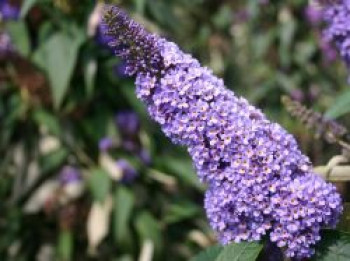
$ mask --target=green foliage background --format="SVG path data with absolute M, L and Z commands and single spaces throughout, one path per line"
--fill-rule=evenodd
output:
M 158 126 L 150 120 L 144 107 L 135 97 L 133 80 L 116 73 L 115 68 L 121 62 L 93 37 L 87 34 L 88 20 L 97 2 L 89 0 L 26 0 L 22 3 L 21 20 L 4 22 L 1 27 L 9 33 L 21 57 L 19 69 L 13 61 L 1 62 L 1 74 L 0 93 L 0 260 L 35 260 L 47 250 L 51 256 L 47 260 L 107 260 L 120 261 L 137 260 L 145 240 L 150 240 L 154 245 L 155 260 L 188 260 L 204 248 L 215 243 L 215 237 L 208 226 L 202 206 L 204 188 L 197 179 L 188 156 L 184 149 L 171 144 L 160 131 Z M 280 102 L 280 95 L 297 93 L 305 104 L 321 112 L 328 111 L 328 116 L 339 117 L 346 124 L 348 120 L 345 115 L 349 110 L 349 91 L 345 66 L 340 61 L 327 63 L 318 43 L 317 28 L 310 25 L 305 17 L 306 0 L 272 1 L 265 5 L 256 0 L 235 1 L 215 0 L 130 0 L 113 2 L 123 7 L 150 30 L 158 33 L 177 43 L 224 79 L 228 87 L 264 110 L 272 120 L 280 123 L 296 135 L 304 152 L 308 154 L 316 164 L 324 164 L 338 149 L 312 137 L 305 128 L 287 115 Z M 128 108 L 138 113 L 142 124 L 141 144 L 151 152 L 152 163 L 148 165 L 140 162 L 136 155 L 120 150 L 110 156 L 115 159 L 126 158 L 137 168 L 139 175 L 133 184 L 125 185 L 112 179 L 101 163 L 98 143 L 101 138 L 108 136 L 121 139 L 113 120 L 115 114 Z M 24 210 L 28 201 L 45 182 L 57 179 L 60 170 L 67 164 L 78 166 L 83 173 L 84 191 L 82 196 L 65 204 L 55 202 L 61 191 L 50 192 L 38 211 L 29 214 Z M 93 203 L 104 203 L 108 197 L 113 201 L 109 220 L 106 225 L 109 231 L 92 252 L 88 245 L 87 220 Z M 42 146 L 51 140 L 59 144 L 52 149 L 43 151 Z M 97 230 L 104 224 L 96 223 L 93 227 Z

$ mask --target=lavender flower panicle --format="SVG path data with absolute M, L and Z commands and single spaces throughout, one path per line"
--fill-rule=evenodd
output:
M 7 0 L 3 0 L 1 1 L 0 2 L 0 20 L 6 21 L 7 20 L 14 20 L 18 19 L 20 12 L 20 8 L 17 6 L 11 3 L 11 1 Z
M 334 43 L 338 49 L 341 56 L 344 60 L 348 67 L 350 68 L 350 29 L 349 31 L 350 23 L 350 0 L 341 0 L 331 1 L 317 0 L 323 7 L 323 13 L 324 19 L 327 24 L 327 27 L 325 31 L 325 37 L 330 41 Z
M 70 184 L 73 183 L 80 182 L 82 178 L 82 176 L 79 169 L 76 168 L 68 165 L 64 167 L 59 174 L 59 179 L 61 184 L 64 185 Z
M 109 137 L 104 137 L 100 139 L 99 142 L 98 146 L 100 151 L 105 152 L 114 147 L 114 143 L 112 139 Z
M 291 257 L 310 257 L 313 253 L 312 247 L 319 238 L 319 232 L 322 227 L 334 224 L 342 210 L 341 200 L 333 185 L 328 184 L 314 175 L 309 159 L 301 153 L 293 136 L 289 134 L 278 124 L 270 122 L 260 110 L 252 106 L 243 98 L 235 96 L 233 92 L 225 88 L 223 81 L 214 76 L 211 70 L 200 65 L 198 61 L 191 56 L 182 52 L 175 44 L 148 32 L 130 18 L 122 11 L 116 7 L 108 6 L 105 13 L 103 29 L 106 34 L 115 38 L 109 44 L 117 50 L 116 54 L 126 60 L 129 74 L 136 74 L 136 95 L 147 105 L 150 116 L 161 125 L 164 132 L 174 143 L 187 146 L 197 171 L 199 178 L 209 186 L 205 199 L 205 206 L 210 223 L 222 243 L 258 240 L 266 234 L 280 247 L 286 247 L 286 254 Z
M 121 182 L 124 184 L 132 184 L 136 178 L 137 178 L 138 174 L 136 170 L 127 160 L 123 159 L 119 159 L 116 163 L 119 168 L 121 169 L 122 173 L 122 177 Z

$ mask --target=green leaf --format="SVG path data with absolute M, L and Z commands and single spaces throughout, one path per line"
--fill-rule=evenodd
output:
M 30 51 L 30 44 L 28 32 L 26 25 L 24 21 L 8 21 L 10 22 L 6 23 L 6 27 L 10 35 L 12 42 L 18 51 L 18 52 L 24 56 L 28 56 Z
M 59 235 L 58 244 L 58 255 L 60 256 L 60 260 L 63 261 L 68 261 L 72 259 L 73 249 L 73 236 L 71 231 L 66 230 L 62 230 Z
M 181 159 L 169 156 L 167 157 L 168 156 L 160 158 L 159 164 L 163 166 L 166 170 L 177 176 L 182 181 L 200 190 L 203 190 L 203 185 L 200 183 L 198 178 L 194 171 L 192 164 L 192 163 L 189 159 L 183 158 Z
M 40 164 L 42 173 L 48 173 L 55 170 L 62 165 L 67 158 L 68 156 L 68 151 L 64 148 L 60 148 L 50 153 L 46 155 L 45 155 L 40 158 Z
M 224 247 L 220 254 L 215 260 L 216 261 L 255 261 L 263 247 L 263 245 L 259 243 L 255 242 L 243 242 L 241 243 L 233 243 Z
M 193 258 L 192 257 L 191 261 L 212 261 L 216 260 L 216 259 L 219 255 L 223 249 L 223 247 L 219 245 L 214 245 L 216 246 L 212 246 L 203 251 Z
M 92 169 L 88 182 L 91 192 L 94 199 L 100 202 L 104 202 L 111 188 L 111 180 L 106 172 L 101 169 L 94 169 L 93 171 Z
M 20 17 L 23 18 L 27 15 L 30 10 L 39 0 L 24 0 L 22 4 L 21 10 L 20 13 Z
M 165 218 L 165 222 L 168 224 L 174 223 L 182 221 L 186 219 L 192 218 L 198 214 L 199 212 L 200 214 L 200 209 L 197 205 L 192 203 L 188 201 L 184 201 L 186 202 L 181 202 L 176 204 L 172 204 L 167 211 Z
M 79 33 L 75 34 L 74 37 L 65 32 L 58 32 L 50 37 L 49 39 L 42 44 L 34 55 L 34 60 L 36 64 L 46 71 L 50 82 L 55 107 L 58 108 L 62 102 L 65 95 L 68 89 L 77 59 L 79 49 L 84 39 Z
M 38 125 L 42 125 L 46 127 L 49 131 L 51 133 L 57 136 L 59 136 L 61 132 L 60 124 L 59 123 L 58 119 L 51 114 L 47 111 L 43 109 L 37 109 L 39 110 L 35 110 L 33 114 L 33 118 L 36 122 Z
M 128 228 L 128 224 L 131 214 L 132 209 L 135 201 L 134 196 L 129 190 L 123 187 L 119 187 L 116 192 L 115 194 L 114 207 L 114 219 L 115 237 L 117 242 L 121 242 L 127 235 Z
M 348 90 L 338 96 L 335 100 L 333 104 L 327 111 L 325 114 L 326 117 L 333 118 L 337 118 L 344 115 L 345 114 L 350 112 L 350 91 Z
M 155 249 L 155 253 L 158 255 L 162 248 L 162 236 L 159 224 L 159 222 L 148 212 L 145 211 L 141 213 L 136 217 L 135 224 L 136 230 L 142 243 L 146 240 L 150 240 L 153 242 Z
M 350 234 L 348 233 L 338 231 L 334 230 L 324 230 L 321 236 L 322 240 L 317 246 L 316 249 L 316 253 L 312 260 L 323 261 L 346 261 L 350 260 Z

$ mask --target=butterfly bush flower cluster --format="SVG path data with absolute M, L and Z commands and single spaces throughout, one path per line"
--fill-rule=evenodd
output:
M 13 4 L 11 1 L 7 0 L 1 0 L 0 3 L 0 20 L 4 21 L 14 19 L 18 19 L 20 12 L 18 5 Z
M 6 0 L 1 0 L 0 3 L 0 22 L 5 22 L 9 20 L 13 20 L 18 19 L 20 11 L 19 7 L 11 3 L 10 1 Z M 15 51 L 10 35 L 5 31 L 1 29 L 0 32 L 0 58 L 1 60 L 5 58 L 10 54 L 11 54 Z
M 317 0 L 322 5 L 323 9 L 323 15 L 324 19 L 327 24 L 327 28 L 325 30 L 325 38 L 334 43 L 338 49 L 341 56 L 344 60 L 348 67 L 350 68 L 350 6 L 350 0 Z
M 335 47 L 333 45 L 330 39 L 323 34 L 320 30 L 320 26 L 323 20 L 323 12 L 322 8 L 319 7 L 314 5 L 308 5 L 305 9 L 305 15 L 306 19 L 314 29 L 316 37 L 318 40 L 318 45 L 322 53 L 325 64 L 329 65 L 328 64 L 335 61 L 337 57 L 337 51 Z
M 129 75 L 136 75 L 137 96 L 145 103 L 152 118 L 160 124 L 164 133 L 175 143 L 186 146 L 192 158 L 200 180 L 209 186 L 205 196 L 205 207 L 209 221 L 222 243 L 259 240 L 266 235 L 278 246 L 284 249 L 287 256 L 298 258 L 310 257 L 313 253 L 313 246 L 320 238 L 320 229 L 329 226 L 334 226 L 342 209 L 340 197 L 333 185 L 327 183 L 312 173 L 312 167 L 308 158 L 301 153 L 293 136 L 289 134 L 278 124 L 270 122 L 260 110 L 252 106 L 243 98 L 237 96 L 225 87 L 223 81 L 214 76 L 211 70 L 202 66 L 191 55 L 183 53 L 175 44 L 148 32 L 140 25 L 131 19 L 121 10 L 113 6 L 107 6 L 102 27 L 102 31 L 111 39 L 109 45 L 115 49 L 116 54 L 126 61 L 126 70 Z

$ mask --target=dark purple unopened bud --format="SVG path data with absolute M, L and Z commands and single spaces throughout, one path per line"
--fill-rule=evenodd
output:
M 129 76 L 126 73 L 126 64 L 122 62 L 123 63 L 118 64 L 115 66 L 114 67 L 114 71 L 116 75 L 120 78 L 126 78 Z
M 113 146 L 113 141 L 112 139 L 108 137 L 103 137 L 105 138 L 100 139 L 99 144 L 99 150 L 102 151 L 106 151 L 112 148 Z
M 295 89 L 291 91 L 290 94 L 290 95 L 294 101 L 295 100 L 301 102 L 304 100 L 304 92 L 303 94 L 302 90 L 298 89 Z
M 121 182 L 125 184 L 131 184 L 136 179 L 137 175 L 138 175 L 136 170 L 127 160 L 121 159 L 116 162 L 116 163 L 118 167 L 122 170 L 122 177 Z
M 0 1 L 0 10 L 1 20 L 5 20 L 18 19 L 19 15 L 19 7 L 11 3 L 7 0 L 4 0 Z
M 320 4 L 323 5 L 323 20 L 327 23 L 327 27 L 324 33 L 327 40 L 334 43 L 334 44 L 338 50 L 340 55 L 343 59 L 348 67 L 350 68 L 350 29 L 349 31 L 350 23 L 350 0 L 343 0 L 331 1 L 319 0 Z
M 119 112 L 116 116 L 116 122 L 119 129 L 122 135 L 133 136 L 134 136 L 139 132 L 140 128 L 140 122 L 138 117 L 136 113 L 132 111 L 121 111 L 123 112 Z
M 152 161 L 151 156 L 148 150 L 143 148 L 139 153 L 139 157 L 143 163 L 147 165 L 151 164 Z
M 77 168 L 70 166 L 65 166 L 61 171 L 59 175 L 59 179 L 62 185 L 66 185 L 78 182 L 80 182 L 82 178 L 81 176 L 81 172 Z
M 137 140 L 128 139 L 126 139 L 122 141 L 122 146 L 125 150 L 129 152 L 133 152 L 137 151 L 139 147 L 137 142 L 135 141 Z
M 305 15 L 310 24 L 315 26 L 316 25 L 320 24 L 320 23 L 322 20 L 322 10 L 319 8 L 312 6 L 307 6 L 305 9 Z
M 112 52 L 112 48 L 110 46 L 109 48 L 108 42 L 112 41 L 113 40 L 112 37 L 109 36 L 101 32 L 101 28 L 99 27 L 96 32 L 95 39 L 98 45 L 104 47 Z
M 336 50 L 328 40 L 324 38 L 321 38 L 320 41 L 320 47 L 321 49 L 326 63 L 333 62 L 336 60 L 337 56 L 337 52 Z

